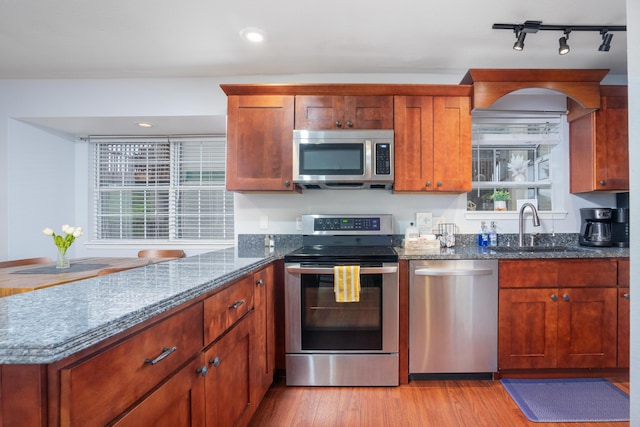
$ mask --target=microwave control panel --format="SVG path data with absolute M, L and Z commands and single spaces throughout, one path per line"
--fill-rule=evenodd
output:
M 386 143 L 376 143 L 375 146 L 376 168 L 376 175 L 390 175 L 391 171 L 391 163 L 390 144 Z

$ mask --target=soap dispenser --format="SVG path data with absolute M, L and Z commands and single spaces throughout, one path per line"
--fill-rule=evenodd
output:
M 493 247 L 497 246 L 497 225 L 495 221 L 492 221 L 490 230 L 489 235 L 489 247 Z
M 481 231 L 479 235 L 478 236 L 478 246 L 484 247 L 488 246 L 489 238 L 488 232 L 487 231 L 486 224 L 483 220 L 481 223 Z

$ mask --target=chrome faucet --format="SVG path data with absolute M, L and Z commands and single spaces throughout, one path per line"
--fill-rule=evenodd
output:
M 522 247 L 524 246 L 524 211 L 527 207 L 531 208 L 533 215 L 533 226 L 536 227 L 540 226 L 540 222 L 537 210 L 533 204 L 527 202 L 522 205 L 519 212 L 519 246 Z

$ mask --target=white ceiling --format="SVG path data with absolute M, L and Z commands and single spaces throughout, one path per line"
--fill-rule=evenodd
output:
M 571 53 L 562 57 L 557 54 L 559 32 L 544 31 L 527 37 L 524 51 L 518 53 L 511 48 L 516 38 L 510 30 L 492 30 L 492 23 L 521 23 L 527 20 L 539 20 L 546 24 L 598 25 L 626 25 L 625 0 L 537 0 L 525 1 L 503 0 L 397 0 L 390 2 L 363 0 L 330 0 L 316 1 L 284 0 L 134 0 L 55 0 L 2 0 L 0 6 L 0 78 L 85 78 L 230 76 L 273 74 L 329 73 L 458 73 L 474 68 L 610 68 L 614 74 L 626 74 L 626 32 L 615 32 L 610 53 L 597 52 L 601 37 L 597 32 L 571 33 Z M 259 27 L 266 31 L 268 39 L 262 46 L 250 46 L 238 36 L 244 27 Z
M 0 0 L 0 79 L 65 78 L 209 77 L 332 73 L 385 73 L 454 74 L 462 76 L 470 68 L 606 68 L 613 74 L 626 75 L 626 32 L 615 32 L 609 52 L 598 52 L 601 36 L 596 32 L 572 32 L 569 41 L 571 52 L 564 56 L 557 55 L 560 32 L 544 31 L 528 35 L 522 53 L 511 49 L 516 37 L 511 30 L 492 30 L 492 23 L 522 23 L 526 20 L 541 20 L 543 24 L 574 25 L 626 25 L 626 0 L 537 0 L 525 1 L 503 0 L 396 0 L 392 2 L 373 2 L 369 0 L 330 0 L 316 1 L 284 0 L 132 0 Z M 267 33 L 267 41 L 258 47 L 240 39 L 239 33 L 244 27 L 259 27 Z

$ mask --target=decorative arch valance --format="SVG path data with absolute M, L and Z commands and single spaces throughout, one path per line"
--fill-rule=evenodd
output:
M 586 111 L 592 111 L 600 108 L 600 83 L 609 71 L 604 69 L 470 69 L 462 80 L 461 84 L 473 85 L 472 98 L 472 109 L 488 108 L 497 100 L 507 94 L 517 90 L 529 88 L 541 88 L 555 90 L 563 93 L 579 103 Z

